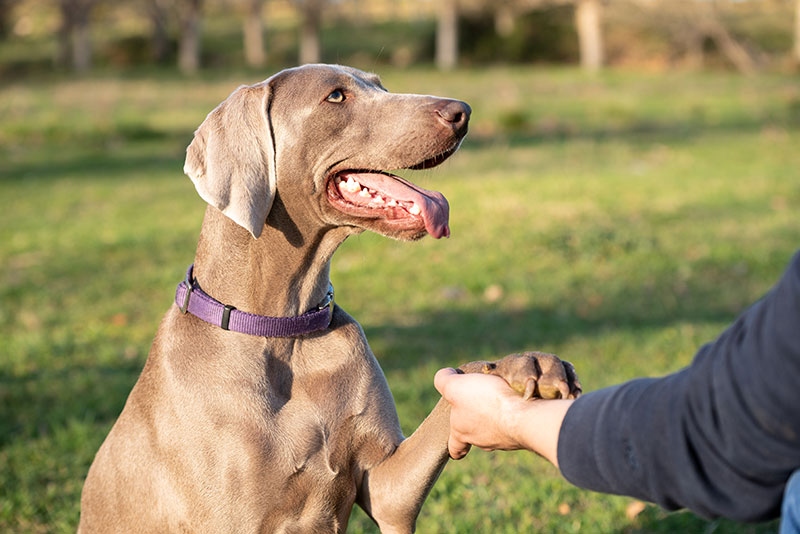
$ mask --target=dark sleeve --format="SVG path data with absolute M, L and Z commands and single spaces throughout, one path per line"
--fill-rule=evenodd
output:
M 701 348 L 688 368 L 662 378 L 640 379 L 584 395 L 571 406 L 561 426 L 558 447 L 559 466 L 566 479 L 578 486 L 595 491 L 627 495 L 659 504 L 667 509 L 688 508 L 705 517 L 724 517 L 745 521 L 759 521 L 778 517 L 784 486 L 791 473 L 800 467 L 800 253 L 796 254 L 780 282 L 761 300 L 746 310 L 716 341 Z

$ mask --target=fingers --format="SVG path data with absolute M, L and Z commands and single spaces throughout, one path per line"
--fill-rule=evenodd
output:
M 451 458 L 455 460 L 459 460 L 465 457 L 471 448 L 470 444 L 462 442 L 453 437 L 452 432 L 448 441 L 448 451 Z
M 438 370 L 434 377 L 434 386 L 445 399 L 447 399 L 446 390 L 454 376 L 458 374 L 457 371 L 451 368 L 445 368 Z M 451 458 L 455 460 L 459 460 L 466 456 L 472 446 L 455 438 L 454 439 L 452 431 L 448 440 L 448 451 Z

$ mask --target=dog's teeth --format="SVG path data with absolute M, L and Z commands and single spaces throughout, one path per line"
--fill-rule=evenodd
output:
M 361 189 L 358 193 L 358 196 L 365 198 L 371 198 L 372 196 L 369 192 L 369 191 L 365 189 Z
M 387 202 L 387 206 L 392 207 L 393 207 L 397 206 L 397 202 L 393 199 L 391 199 Z
M 343 183 L 341 187 L 346 191 L 352 193 L 360 191 L 361 187 L 359 183 L 351 177 L 348 177 L 347 181 Z
M 378 195 L 377 195 L 372 199 L 374 203 L 381 205 L 384 204 L 384 200 L 382 196 Z
M 412 205 L 412 206 L 408 208 L 409 213 L 413 214 L 411 215 L 416 215 L 420 214 L 421 211 L 419 207 L 415 204 Z

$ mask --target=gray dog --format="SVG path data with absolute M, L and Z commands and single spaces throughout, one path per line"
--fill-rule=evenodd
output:
M 334 250 L 349 236 L 367 229 L 401 240 L 449 236 L 447 200 L 439 193 L 428 191 L 385 171 L 434 167 L 455 152 L 466 133 L 471 108 L 456 100 L 388 93 L 375 75 L 340 66 L 310 65 L 281 72 L 256 85 L 241 87 L 207 116 L 188 148 L 185 170 L 208 205 L 194 263 L 161 324 L 145 366 L 119 418 L 95 457 L 83 489 L 79 533 L 313 533 L 344 532 L 353 504 L 357 502 L 385 533 L 411 533 L 424 500 L 448 458 L 449 408 L 442 400 L 409 439 L 403 438 L 389 387 L 358 323 L 333 303 L 328 271 Z M 548 355 L 534 354 L 467 366 L 467 372 L 494 372 L 523 388 L 527 396 L 573 396 L 580 392 L 572 368 Z

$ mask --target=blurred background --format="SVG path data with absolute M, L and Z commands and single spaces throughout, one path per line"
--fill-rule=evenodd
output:
M 450 202 L 452 238 L 400 244 L 368 233 L 349 239 L 335 255 L 331 273 L 339 304 L 361 322 L 391 386 L 404 430 L 410 434 L 438 400 L 431 379 L 438 368 L 523 350 L 551 351 L 576 364 L 587 391 L 639 376 L 659 376 L 687 365 L 701 344 L 710 341 L 777 280 L 800 242 L 800 0 L 339 0 L 0 0 L 0 533 L 73 533 L 78 522 L 80 490 L 89 464 L 119 412 L 144 363 L 153 336 L 193 255 L 205 206 L 182 171 L 184 151 L 204 116 L 240 84 L 258 82 L 284 67 L 315 61 L 342 63 L 377 72 L 391 91 L 434 94 L 467 100 L 474 110 L 469 136 L 458 153 L 438 169 L 402 173 L 425 188 L 442 191 Z M 473 452 L 463 461 L 450 463 L 428 499 L 419 521 L 419 532 L 777 533 L 777 523 L 754 525 L 704 520 L 686 512 L 672 513 L 626 498 L 592 494 L 568 485 L 550 465 L 530 454 Z M 348 531 L 377 533 L 369 518 L 355 510 Z
M 730 68 L 749 74 L 765 68 L 786 71 L 800 63 L 800 4 L 795 0 L 477 0 L 4 0 L 0 4 L 1 73 L 4 78 L 50 70 L 84 72 L 94 68 L 127 70 L 149 66 L 175 66 L 186 75 L 199 70 L 333 61 L 402 67 L 434 63 L 440 69 L 491 64 L 579 64 L 588 71 L 608 65 L 653 70 L 676 68 Z

